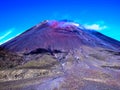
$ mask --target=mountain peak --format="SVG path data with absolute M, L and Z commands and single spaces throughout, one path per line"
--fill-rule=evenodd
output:
M 35 26 L 38 27 L 43 25 L 47 25 L 52 28 L 55 29 L 55 28 L 68 29 L 75 27 L 79 27 L 79 24 L 71 21 L 72 20 L 58 20 L 60 21 L 54 20 L 46 20 L 37 25 Z
M 111 39 L 110 38 L 105 36 L 101 34 L 101 35 L 97 33 L 97 31 L 94 32 L 94 33 L 90 30 L 84 29 L 79 27 L 82 27 L 78 24 L 74 22 L 67 20 L 63 20 L 59 21 L 55 20 L 46 20 L 31 28 L 25 32 L 13 39 L 9 41 L 1 46 L 11 51 L 20 52 L 30 52 L 36 49 L 41 48 L 47 49 L 50 48 L 52 50 L 72 50 L 81 48 L 83 45 L 91 47 L 100 47 L 105 48 L 118 50 L 118 48 L 120 43 L 114 40 L 113 39 L 114 43 L 113 42 L 111 43 Z M 113 44 L 115 43 L 116 43 L 119 45 Z

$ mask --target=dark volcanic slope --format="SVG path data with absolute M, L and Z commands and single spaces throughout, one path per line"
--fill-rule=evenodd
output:
M 43 48 L 53 50 L 65 50 L 76 49 L 81 48 L 82 45 L 85 45 L 93 47 L 102 47 L 117 50 L 119 49 L 120 51 L 120 43 L 117 41 L 107 37 L 95 31 L 91 31 L 83 29 L 77 26 L 75 23 L 63 21 L 46 21 L 44 22 L 39 24 L 33 27 L 17 37 L 2 45 L 2 47 L 3 47 L 11 51 L 20 52 L 29 52 L 36 49 Z
M 66 21 L 58 21 L 52 20 L 54 21 L 45 21 L 35 26 L 13 39 L 7 42 L 0 46 L 0 90 L 120 90 L 120 42 L 115 40 L 100 33 L 96 31 L 88 30 L 75 23 Z

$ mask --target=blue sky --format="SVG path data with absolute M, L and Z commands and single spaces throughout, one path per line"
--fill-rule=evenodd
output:
M 23 32 L 33 26 L 39 23 L 44 20 L 51 20 L 55 19 L 58 20 L 65 19 L 69 19 L 81 24 L 85 26 L 86 28 L 95 29 L 104 34 L 120 41 L 120 17 L 120 9 L 119 11 L 120 5 L 120 1 L 118 0 L 0 0 L 0 43 L 1 44 L 7 40 L 8 40 Z

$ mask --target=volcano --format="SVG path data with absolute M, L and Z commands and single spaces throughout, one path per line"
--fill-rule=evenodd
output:
M 120 90 L 120 42 L 102 34 L 101 33 L 94 30 L 90 30 L 79 24 L 75 23 L 71 21 L 65 20 L 58 21 L 54 20 L 46 20 L 37 25 L 33 27 L 16 37 L 1 45 L 0 48 L 0 90 Z
M 120 50 L 120 43 L 101 34 L 95 31 L 89 30 L 84 29 L 79 27 L 78 24 L 70 22 L 64 21 L 45 21 L 33 27 L 17 37 L 2 45 L 2 47 L 3 47 L 11 51 L 16 52 L 24 52 L 26 53 L 36 49 L 42 48 L 46 49 L 57 50 L 69 50 L 80 49 L 82 46 L 97 47 L 110 48 L 108 49 Z

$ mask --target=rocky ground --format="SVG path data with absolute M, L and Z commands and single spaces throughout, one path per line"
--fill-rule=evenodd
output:
M 120 72 L 120 56 L 118 52 L 111 51 L 102 49 L 103 48 L 95 48 L 93 49 L 88 47 L 84 47 L 83 46 L 84 50 L 82 53 L 76 50 L 77 51 L 71 52 L 63 52 L 52 55 L 48 51 L 47 55 L 46 53 L 27 55 L 24 55 L 24 58 L 25 62 L 23 63 L 18 63 L 21 64 L 13 67 L 6 67 L 6 63 L 3 70 L 1 67 L 0 74 L 0 89 L 3 90 L 119 90 L 120 88 L 120 76 L 119 78 Z
M 77 26 L 76 27 L 74 23 L 61 21 L 62 22 L 52 21 L 45 21 L 33 27 L 19 36 L 15 38 L 0 46 L 0 90 L 120 90 L 120 42 L 103 35 L 95 31 L 84 30 L 84 29 Z

